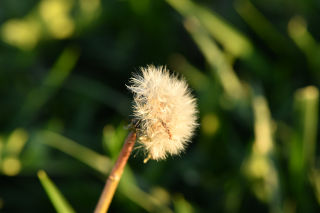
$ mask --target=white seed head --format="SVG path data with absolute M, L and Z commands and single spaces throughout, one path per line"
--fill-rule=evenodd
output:
M 165 159 L 168 154 L 173 155 L 178 154 L 185 149 L 192 136 L 197 125 L 197 113 L 196 100 L 191 95 L 185 80 L 179 79 L 175 76 L 170 74 L 168 70 L 164 67 L 157 67 L 150 65 L 141 69 L 141 75 L 135 75 L 131 80 L 131 86 L 127 86 L 134 93 L 134 101 L 133 112 L 134 120 L 137 125 L 137 130 L 138 141 L 144 148 L 149 158 L 156 160 Z

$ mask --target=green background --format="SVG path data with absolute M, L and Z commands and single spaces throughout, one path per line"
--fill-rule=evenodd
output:
M 128 131 L 130 120 L 132 96 L 126 87 L 132 74 L 148 64 L 165 65 L 171 70 L 185 77 L 197 98 L 200 125 L 186 151 L 180 155 L 171 157 L 164 161 L 143 163 L 143 152 L 135 148 L 111 206 L 110 212 L 176 212 L 180 213 L 203 212 L 270 212 L 275 213 L 320 212 L 320 186 L 319 153 L 317 145 L 320 73 L 320 2 L 316 0 L 234 0 L 197 1 L 183 0 L 23 0 L 1 0 L 0 7 L 0 212 L 92 212 L 97 202 L 105 180 L 117 156 Z

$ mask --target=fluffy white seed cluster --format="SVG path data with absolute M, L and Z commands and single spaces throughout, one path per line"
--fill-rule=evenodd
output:
M 148 158 L 156 160 L 165 159 L 169 154 L 172 155 L 178 154 L 183 151 L 186 145 L 190 140 L 197 125 L 197 112 L 196 101 L 191 95 L 187 84 L 184 79 L 179 79 L 175 76 L 170 74 L 168 70 L 164 67 L 156 67 L 151 65 L 141 69 L 141 75 L 135 75 L 131 80 L 131 86 L 127 86 L 134 93 L 134 99 L 133 114 L 137 129 L 138 142 L 144 147 Z

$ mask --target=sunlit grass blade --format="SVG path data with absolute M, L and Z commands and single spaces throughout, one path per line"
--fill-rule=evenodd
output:
M 306 56 L 309 63 L 314 71 L 319 77 L 318 71 L 320 67 L 320 45 L 314 38 L 308 30 L 306 21 L 301 17 L 293 17 L 289 22 L 288 27 L 288 31 L 290 36 L 296 44 Z
M 226 49 L 226 51 L 230 53 L 236 57 L 244 57 L 251 53 L 252 49 L 252 45 L 248 39 L 220 17 L 216 13 L 189 0 L 167 0 L 168 3 L 185 17 L 185 18 L 196 17 L 200 22 L 216 40 L 220 42 L 222 46 Z
M 99 155 L 91 150 L 80 145 L 71 140 L 60 135 L 49 131 L 42 131 L 42 138 L 44 143 L 57 149 L 73 157 L 86 164 L 105 175 L 107 175 L 111 167 L 111 162 L 107 157 Z M 130 199 L 139 205 L 148 210 L 155 209 L 161 207 L 157 201 L 158 200 L 147 193 L 143 191 L 138 187 L 136 185 L 133 175 L 130 173 L 129 168 L 126 168 L 119 186 L 120 191 L 124 194 Z M 162 207 L 168 210 L 164 212 L 170 212 L 168 207 Z
M 43 143 L 48 145 L 61 151 L 90 166 L 93 169 L 105 175 L 107 175 L 112 167 L 110 159 L 95 152 L 65 137 L 59 134 L 49 131 L 43 131 L 39 133 L 40 138 L 39 139 L 43 141 Z M 140 189 L 137 185 L 132 174 L 130 173 L 129 168 L 126 168 L 119 186 L 119 190 L 130 199 L 136 203 L 140 206 L 147 210 L 153 209 L 157 209 L 160 207 L 165 209 L 164 213 L 165 212 L 170 212 L 170 209 L 167 207 L 163 207 L 159 204 L 158 199 L 153 197 L 149 194 Z
M 176 72 L 182 73 L 185 78 L 187 79 L 189 84 L 197 91 L 201 91 L 205 89 L 209 86 L 210 82 L 210 81 L 207 76 L 203 73 L 197 68 L 189 63 L 182 55 L 176 55 L 172 58 L 171 62 L 173 67 Z
M 261 200 L 268 203 L 271 209 L 271 212 L 282 212 L 281 200 L 282 198 L 279 179 L 279 174 L 276 166 L 275 155 L 275 151 L 273 135 L 272 121 L 270 111 L 268 107 L 266 99 L 262 96 L 255 96 L 253 99 L 254 123 L 254 127 L 255 139 L 253 144 L 252 151 L 248 158 L 245 162 L 244 167 L 246 173 L 249 179 L 252 183 L 252 188 L 257 197 Z
M 195 211 L 190 203 L 187 201 L 185 199 L 182 195 L 179 195 L 175 197 L 174 201 L 174 205 L 175 209 L 174 207 L 176 213 L 191 213 L 195 212 Z
M 309 86 L 298 90 L 295 94 L 295 107 L 296 129 L 294 139 L 292 143 L 290 161 L 290 165 L 291 171 L 299 177 L 303 178 L 304 175 L 307 169 L 309 169 L 313 167 L 315 163 L 316 145 L 318 118 L 319 91 L 315 86 Z
M 306 183 L 309 178 L 315 186 L 316 195 L 318 192 L 319 181 L 317 178 L 319 177 L 315 167 L 316 147 L 316 142 L 318 123 L 319 90 L 313 86 L 309 86 L 304 88 L 297 90 L 294 97 L 295 130 L 290 145 L 289 167 L 290 177 L 290 182 L 292 186 L 293 192 L 297 200 L 297 204 L 303 207 L 302 211 L 308 211 L 308 207 L 310 204 L 310 195 L 306 189 Z
M 73 213 L 75 212 L 71 206 L 59 190 L 52 181 L 43 170 L 39 170 L 37 175 L 41 183 L 47 194 L 55 209 L 58 213 Z
M 290 36 L 297 45 L 307 56 L 311 56 L 311 54 L 315 52 L 315 50 L 318 46 L 317 42 L 315 40 L 307 29 L 307 25 L 306 20 L 305 20 L 301 17 L 298 16 L 293 18 L 289 21 L 288 27 L 288 31 Z
M 40 139 L 43 143 L 48 145 L 65 153 L 73 157 L 83 163 L 89 166 L 103 174 L 108 174 L 110 169 L 111 169 L 111 162 L 109 158 L 93 151 L 57 133 L 56 133 L 49 131 L 43 131 L 39 133 Z
M 221 87 L 219 84 L 219 78 L 212 78 L 212 75 L 215 75 L 214 72 L 209 72 L 205 73 L 201 70 L 196 67 L 189 62 L 182 55 L 176 54 L 171 57 L 170 63 L 173 68 L 176 72 L 181 73 L 187 80 L 190 85 L 197 93 L 198 99 L 198 103 L 201 108 L 202 113 L 207 112 L 211 112 L 214 107 L 215 107 L 219 101 L 219 97 L 221 93 Z M 209 126 L 201 124 L 203 130 L 209 130 L 204 127 L 215 126 L 216 122 L 208 124 Z M 213 133 L 212 131 L 209 132 Z
M 254 145 L 258 152 L 263 155 L 266 155 L 273 151 L 274 148 L 273 139 L 272 124 L 271 115 L 265 98 L 261 96 L 256 96 L 253 100 L 253 106 L 255 122 L 254 125 L 255 140 Z
M 201 26 L 197 20 L 191 18 L 186 20 L 185 25 L 186 28 L 204 55 L 211 68 L 214 73 L 219 79 L 227 95 L 232 98 L 236 100 L 244 100 L 247 94 L 245 89 L 236 75 L 232 67 L 229 63 L 224 53 L 220 50 L 215 41 L 211 39 L 207 33 Z
M 189 0 L 167 0 L 168 3 L 175 9 L 186 19 L 193 19 L 199 22 L 199 24 L 204 30 L 208 32 L 208 37 L 213 38 L 224 48 L 221 48 L 225 51 L 230 64 L 236 59 L 239 58 L 243 60 L 252 70 L 256 72 L 268 74 L 272 68 L 270 65 L 271 62 L 267 61 L 265 56 L 262 55 L 260 50 L 255 47 L 248 37 L 243 34 L 233 26 L 217 14 L 211 10 Z
M 10 135 L 7 141 L 6 146 L 6 155 L 9 155 L 18 156 L 22 150 L 26 143 L 29 137 L 27 131 L 23 129 L 15 129 Z
M 290 47 L 287 40 L 272 24 L 249 0 L 237 0 L 235 6 L 235 8 L 240 15 L 246 22 L 258 35 L 261 39 L 265 41 L 268 46 L 276 53 L 283 57 L 284 54 L 288 55 L 289 51 L 287 48 Z
M 312 167 L 315 165 L 316 143 L 318 123 L 319 89 L 313 86 L 309 86 L 297 91 L 295 98 L 297 110 L 301 117 L 297 119 L 299 119 L 302 124 L 303 132 L 302 138 L 303 148 L 303 158 L 305 163 L 307 167 Z

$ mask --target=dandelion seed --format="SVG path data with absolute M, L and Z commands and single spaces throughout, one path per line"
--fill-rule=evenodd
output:
M 134 94 L 133 122 L 135 129 L 131 131 L 125 141 L 118 158 L 108 178 L 95 210 L 94 213 L 102 213 L 108 210 L 112 199 L 119 182 L 125 166 L 134 146 L 137 137 L 140 144 L 138 147 L 142 146 L 147 154 L 147 158 L 143 161 L 145 162 L 151 159 L 157 160 L 164 159 L 169 155 L 178 154 L 183 151 L 190 140 L 197 125 L 197 118 L 196 101 L 191 95 L 186 82 L 183 80 L 179 80 L 176 76 L 170 75 L 168 70 L 163 67 L 156 67 L 151 65 L 141 69 L 143 75 L 135 75 L 131 80 L 132 85 L 128 87 Z
M 144 148 L 148 157 L 144 160 L 152 159 L 157 160 L 164 159 L 169 155 L 173 155 L 181 153 L 185 148 L 192 136 L 197 125 L 197 112 L 196 101 L 190 93 L 187 83 L 183 79 L 179 79 L 175 76 L 170 74 L 168 70 L 164 67 L 156 67 L 151 65 L 141 69 L 142 75 L 135 75 L 131 80 L 132 85 L 127 87 L 133 92 L 134 96 L 133 116 L 136 124 L 138 141 Z

